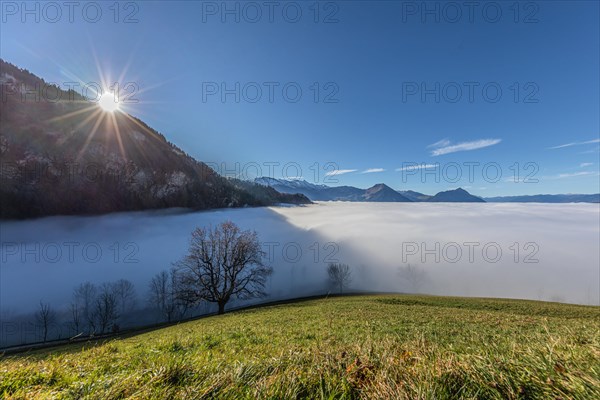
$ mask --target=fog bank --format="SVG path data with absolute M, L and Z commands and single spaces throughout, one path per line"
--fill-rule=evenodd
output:
M 311 206 L 256 208 L 189 213 L 163 212 L 121 213 L 95 217 L 54 217 L 28 221 L 2 222 L 0 229 L 2 247 L 0 275 L 0 309 L 4 320 L 18 314 L 35 311 L 41 299 L 60 311 L 69 305 L 75 285 L 87 281 L 98 283 L 124 278 L 133 281 L 143 303 L 149 280 L 158 272 L 167 268 L 186 252 L 191 231 L 198 226 L 215 225 L 225 220 L 233 220 L 243 229 L 256 229 L 275 270 L 268 287 L 272 300 L 327 292 L 325 265 L 331 261 L 347 262 L 353 269 L 352 290 L 413 292 L 452 295 L 527 298 L 599 305 L 600 259 L 600 204 L 587 204 L 437 203 L 318 203 Z

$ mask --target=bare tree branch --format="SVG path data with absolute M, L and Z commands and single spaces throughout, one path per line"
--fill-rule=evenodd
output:
M 42 329 L 43 342 L 47 341 L 48 334 L 50 326 L 55 322 L 56 318 L 56 313 L 51 308 L 49 303 L 45 303 L 40 300 L 40 308 L 36 315 L 36 319 L 38 323 Z
M 177 270 L 173 269 L 169 272 L 163 271 L 154 276 L 150 283 L 150 293 L 148 301 L 154 307 L 158 308 L 169 323 L 173 320 L 182 318 L 185 314 L 190 304 L 182 299 L 193 297 L 193 294 L 182 294 L 180 282 Z

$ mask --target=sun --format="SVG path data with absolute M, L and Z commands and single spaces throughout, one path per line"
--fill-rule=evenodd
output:
M 119 110 L 119 104 L 113 93 L 111 92 L 105 91 L 101 96 L 98 103 L 102 110 L 106 112 L 114 112 Z

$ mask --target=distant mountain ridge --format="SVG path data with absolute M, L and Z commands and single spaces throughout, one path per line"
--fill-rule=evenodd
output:
M 334 187 L 321 184 L 313 184 L 301 179 L 280 179 L 265 177 L 255 178 L 254 182 L 265 186 L 269 186 L 283 193 L 301 193 L 313 201 L 359 201 L 374 202 L 378 201 L 401 202 L 409 201 L 414 202 L 530 202 L 553 203 L 566 203 L 577 202 L 600 203 L 600 194 L 569 194 L 547 195 L 513 196 L 491 197 L 482 198 L 471 194 L 462 188 L 437 193 L 433 196 L 410 190 L 395 190 L 384 184 L 379 184 L 367 189 L 361 189 L 350 186 L 344 186 Z
M 123 112 L 108 113 L 72 90 L 67 92 L 22 69 L 0 59 L 0 83 L 4 92 L 0 112 L 0 218 L 27 218 L 54 215 L 76 215 L 180 207 L 195 209 L 272 205 L 279 203 L 307 204 L 311 202 L 304 195 L 282 194 L 270 187 L 222 177 L 205 164 L 194 159 L 142 121 Z M 40 96 L 32 96 L 30 92 L 50 87 L 53 100 L 47 100 Z M 22 96 L 23 90 L 27 90 L 28 96 Z
M 349 186 L 332 187 L 325 185 L 320 185 L 312 184 L 304 180 L 288 180 L 265 177 L 255 178 L 254 182 L 266 186 L 271 187 L 282 193 L 299 193 L 314 201 L 359 201 L 360 196 L 365 194 L 364 190 Z
M 598 194 L 557 194 L 553 195 L 547 194 L 512 196 L 507 196 L 489 197 L 483 198 L 488 202 L 526 202 L 549 203 L 578 203 L 582 202 L 589 203 L 600 203 L 600 193 Z
M 472 195 L 462 188 L 458 188 L 454 190 L 444 191 L 440 192 L 425 201 L 432 202 L 486 202 L 479 197 Z
M 410 200 L 414 202 L 421 202 L 426 201 L 430 198 L 432 197 L 432 196 L 410 190 L 406 190 L 408 191 L 397 191 L 401 194 L 406 197 Z
M 434 196 L 430 196 L 425 194 L 413 191 L 397 191 L 382 183 L 373 186 L 367 189 L 361 189 L 350 186 L 331 187 L 326 185 L 320 185 L 312 184 L 303 180 L 293 179 L 295 180 L 278 179 L 266 177 L 255 178 L 254 182 L 263 185 L 272 187 L 282 193 L 299 193 L 304 195 L 313 201 L 338 201 L 361 202 L 486 202 L 479 197 L 471 195 L 465 190 L 461 188 L 439 193 Z

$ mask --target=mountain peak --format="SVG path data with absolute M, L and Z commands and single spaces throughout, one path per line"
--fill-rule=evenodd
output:
M 460 187 L 452 190 L 443 191 L 438 193 L 434 196 L 426 201 L 433 202 L 486 202 L 479 197 L 472 195 L 467 191 Z
M 364 195 L 361 197 L 366 201 L 389 202 L 410 202 L 411 200 L 394 190 L 385 184 L 381 183 L 378 183 L 365 191 Z
M 378 183 L 367 189 L 367 191 L 371 191 L 388 190 L 392 190 L 393 192 L 393 189 L 383 183 Z

